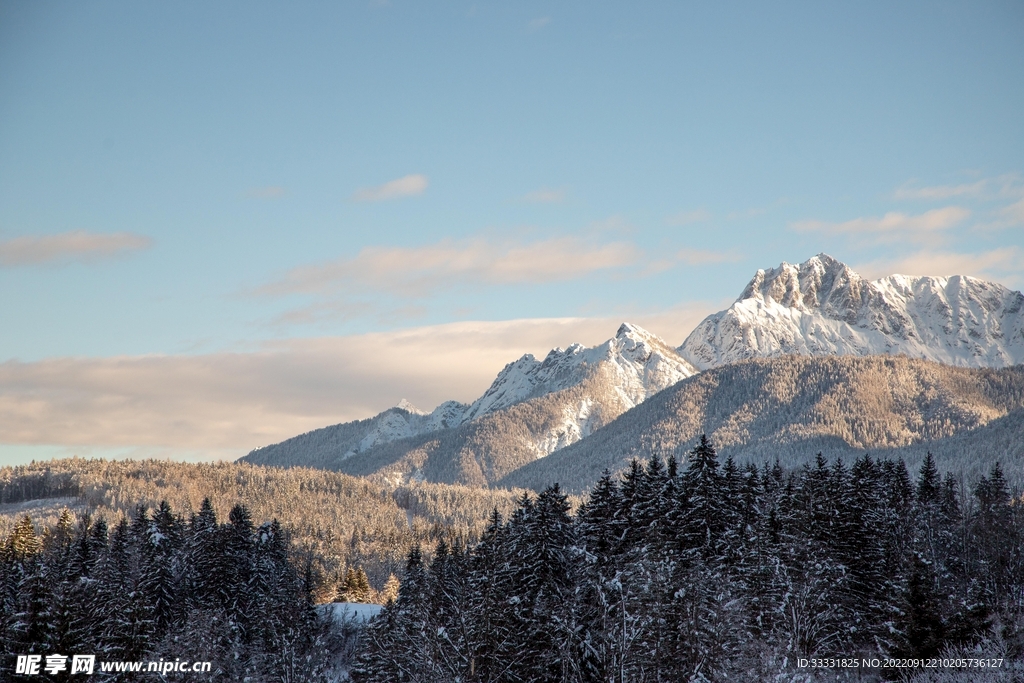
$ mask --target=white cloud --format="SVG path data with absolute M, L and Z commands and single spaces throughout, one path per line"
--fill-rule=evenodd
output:
M 412 174 L 390 181 L 378 186 L 360 189 L 353 193 L 351 200 L 359 202 L 376 202 L 423 194 L 429 184 L 426 176 L 421 174 Z
M 907 275 L 928 276 L 939 276 L 966 275 L 1000 282 L 1011 287 L 1020 286 L 1021 277 L 1024 273 L 1024 253 L 1019 247 L 1007 246 L 980 253 L 962 253 L 928 250 L 901 257 L 879 259 L 853 266 L 854 270 L 868 278 L 877 278 L 896 273 Z
M 93 233 L 82 230 L 77 230 L 58 234 L 38 236 L 22 236 L 0 242 L 0 267 L 32 265 L 47 263 L 65 263 L 73 261 L 90 261 L 148 248 L 153 243 L 150 238 L 130 232 L 108 233 Z
M 798 231 L 848 235 L 867 242 L 878 243 L 888 243 L 906 241 L 932 244 L 943 238 L 943 232 L 961 223 L 971 215 L 969 210 L 956 206 L 949 206 L 914 215 L 897 212 L 890 212 L 881 217 L 863 217 L 840 223 L 832 223 L 817 221 L 805 221 L 793 223 L 792 227 Z
M 938 201 L 945 200 L 955 197 L 979 197 L 985 193 L 990 183 L 986 178 L 972 183 L 949 186 L 914 187 L 908 183 L 894 191 L 893 198 L 897 200 L 934 200 Z
M 1012 204 L 1005 207 L 999 211 L 999 217 L 997 223 L 1000 227 L 1011 227 L 1024 225 L 1024 198 Z
M 991 199 L 1024 196 L 1024 185 L 1019 174 L 1011 173 L 992 178 L 984 178 L 973 182 L 956 185 L 945 185 L 918 187 L 913 182 L 909 182 L 898 188 L 893 193 L 893 199 L 898 200 L 909 200 L 942 201 L 957 197 L 991 200 Z
M 700 266 L 731 262 L 739 262 L 743 257 L 735 251 L 716 251 L 697 249 L 685 249 L 663 258 L 656 258 L 647 262 L 644 268 L 644 274 L 664 272 L 681 264 L 692 266 Z
M 404 398 L 427 410 L 447 399 L 470 401 L 480 396 L 504 365 L 528 352 L 542 357 L 551 348 L 577 342 L 592 346 L 612 336 L 623 318 L 530 319 L 495 322 L 464 322 L 357 336 L 288 340 L 251 353 L 221 353 L 193 356 L 143 356 L 104 358 L 54 358 L 31 363 L 0 362 L 0 443 L 73 448 L 81 455 L 91 448 L 135 449 L 129 452 L 195 459 L 243 455 L 246 451 L 319 427 L 371 416 Z M 677 344 L 710 309 L 707 305 L 696 304 L 626 318 Z
M 574 236 L 566 236 L 526 243 L 513 241 L 493 241 L 478 237 L 462 241 L 447 240 L 420 247 L 366 247 L 352 258 L 294 268 L 279 280 L 259 288 L 255 293 L 267 295 L 314 294 L 332 292 L 383 291 L 402 296 L 421 297 L 441 288 L 465 284 L 529 284 L 570 280 L 598 271 L 620 269 L 636 264 L 642 256 L 638 248 L 627 242 L 602 243 Z
M 560 203 L 564 201 L 566 196 L 566 189 L 541 188 L 527 193 L 520 200 L 528 203 Z

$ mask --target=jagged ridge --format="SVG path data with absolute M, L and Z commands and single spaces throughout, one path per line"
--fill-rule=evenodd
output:
M 1024 362 L 1024 295 L 997 284 L 961 275 L 947 278 L 894 275 L 868 282 L 844 264 L 825 254 L 820 254 L 797 266 L 783 262 L 778 268 L 758 271 L 735 303 L 727 309 L 704 319 L 679 348 L 679 353 L 702 371 L 751 358 L 776 357 L 789 354 L 818 356 L 835 355 L 902 355 L 966 367 L 1002 367 Z

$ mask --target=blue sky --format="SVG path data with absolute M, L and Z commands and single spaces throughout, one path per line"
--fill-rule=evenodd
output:
M 599 343 L 623 320 L 639 322 L 677 345 L 702 315 L 728 305 L 756 270 L 828 252 L 866 274 L 978 275 L 1020 290 L 1024 280 L 1024 6 L 1020 2 L 824 3 L 412 3 L 0 3 L 0 463 L 68 453 L 230 457 L 305 429 L 372 414 L 406 396 L 427 409 L 445 398 L 473 399 L 507 360 L 575 341 Z

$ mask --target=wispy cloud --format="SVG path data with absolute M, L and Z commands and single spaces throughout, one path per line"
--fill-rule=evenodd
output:
M 1024 226 L 1024 198 L 1010 205 L 1003 207 L 997 211 L 994 220 L 979 226 L 985 229 L 1002 229 L 1012 227 Z
M 251 199 L 256 199 L 269 200 L 282 198 L 287 194 L 287 190 L 283 187 L 279 186 L 268 186 L 264 187 L 252 188 L 246 192 L 245 197 Z
M 425 319 L 430 312 L 430 308 L 424 300 L 412 301 L 369 295 L 360 296 L 346 292 L 340 295 L 314 297 L 308 302 L 284 311 L 267 321 L 262 327 L 274 332 L 282 332 L 295 325 L 313 325 L 326 321 L 372 320 L 378 326 L 388 327 L 414 324 Z M 468 317 L 472 311 L 465 310 L 460 313 L 453 314 L 455 318 Z
M 669 225 L 678 226 L 682 226 L 695 223 L 705 222 L 711 219 L 712 214 L 705 209 L 701 208 L 696 210 L 680 212 L 667 217 L 666 221 Z
M 426 176 L 421 174 L 412 174 L 390 181 L 378 186 L 359 189 L 351 195 L 351 200 L 359 202 L 375 202 L 419 195 L 425 191 L 428 185 L 428 180 Z
M 538 31 L 545 27 L 551 23 L 551 17 L 547 16 L 536 18 L 529 22 L 528 27 L 529 31 Z
M 1003 175 L 993 178 L 984 178 L 973 182 L 953 185 L 919 186 L 913 181 L 904 184 L 893 192 L 893 199 L 900 200 L 943 201 L 957 197 L 981 199 L 993 199 L 1013 197 L 1024 197 L 1024 182 L 1019 174 L 1013 173 Z
M 495 241 L 479 238 L 460 241 L 447 240 L 420 247 L 366 247 L 352 258 L 294 268 L 277 281 L 259 288 L 256 293 L 264 295 L 314 294 L 339 291 L 379 290 L 406 297 L 423 297 L 441 288 L 464 284 L 500 285 L 505 284 L 532 284 L 575 279 L 599 271 L 619 269 L 637 264 L 641 257 L 640 249 L 627 242 L 602 243 L 575 236 L 566 236 L 531 242 Z
M 560 203 L 564 201 L 566 197 L 566 190 L 562 188 L 555 189 L 549 188 L 540 188 L 540 189 L 529 192 L 521 197 L 521 201 L 528 203 Z
M 58 234 L 37 236 L 22 236 L 0 241 L 0 267 L 8 267 L 79 261 L 91 261 L 116 256 L 124 253 L 148 248 L 153 243 L 149 237 L 129 232 L 109 233 L 94 233 L 82 230 L 77 230 Z
M 162 448 L 202 453 L 239 456 L 251 449 L 337 422 L 369 417 L 405 398 L 426 410 L 445 400 L 471 401 L 483 393 L 500 369 L 526 352 L 542 356 L 551 348 L 577 342 L 592 346 L 610 337 L 623 319 L 642 325 L 676 345 L 712 307 L 694 305 L 626 317 L 527 319 L 492 322 L 472 321 L 353 336 L 279 341 L 257 352 L 172 356 L 139 356 L 100 358 L 54 358 L 31 363 L 0 362 L 0 444 L 44 444 L 84 447 Z
M 956 206 L 950 206 L 914 215 L 897 212 L 890 212 L 881 217 L 863 217 L 840 223 L 833 223 L 818 221 L 804 221 L 791 224 L 792 228 L 802 232 L 822 232 L 827 234 L 852 236 L 866 242 L 877 243 L 891 243 L 904 241 L 934 244 L 937 240 L 941 240 L 944 232 L 966 220 L 971 214 L 969 210 Z
M 731 262 L 737 262 L 742 260 L 742 255 L 734 251 L 718 251 L 695 249 L 684 249 L 667 256 L 650 260 L 645 264 L 644 273 L 648 274 L 664 272 L 679 265 L 700 266 Z
M 915 187 L 908 184 L 894 190 L 893 198 L 897 200 L 934 200 L 939 201 L 946 200 L 956 197 L 979 197 L 988 189 L 989 181 L 984 179 L 972 183 L 957 185 L 922 187 Z
M 1016 246 L 1009 246 L 978 253 L 961 253 L 946 251 L 926 250 L 902 257 L 879 259 L 853 266 L 854 270 L 868 278 L 877 278 L 896 273 L 907 275 L 930 276 L 941 276 L 964 275 L 997 281 L 1012 287 L 1020 286 L 1021 278 L 1024 274 L 1024 252 Z

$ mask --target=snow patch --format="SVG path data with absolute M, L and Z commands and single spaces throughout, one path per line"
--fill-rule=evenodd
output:
M 584 399 L 576 406 L 566 405 L 563 410 L 563 418 L 561 422 L 542 436 L 535 444 L 538 458 L 546 456 L 555 451 L 576 442 L 589 435 L 592 431 L 590 418 L 594 400 L 588 397 Z
M 316 606 L 320 616 L 325 619 L 330 619 L 339 624 L 364 624 L 377 615 L 383 609 L 383 605 L 358 603 L 344 603 L 328 603 Z

